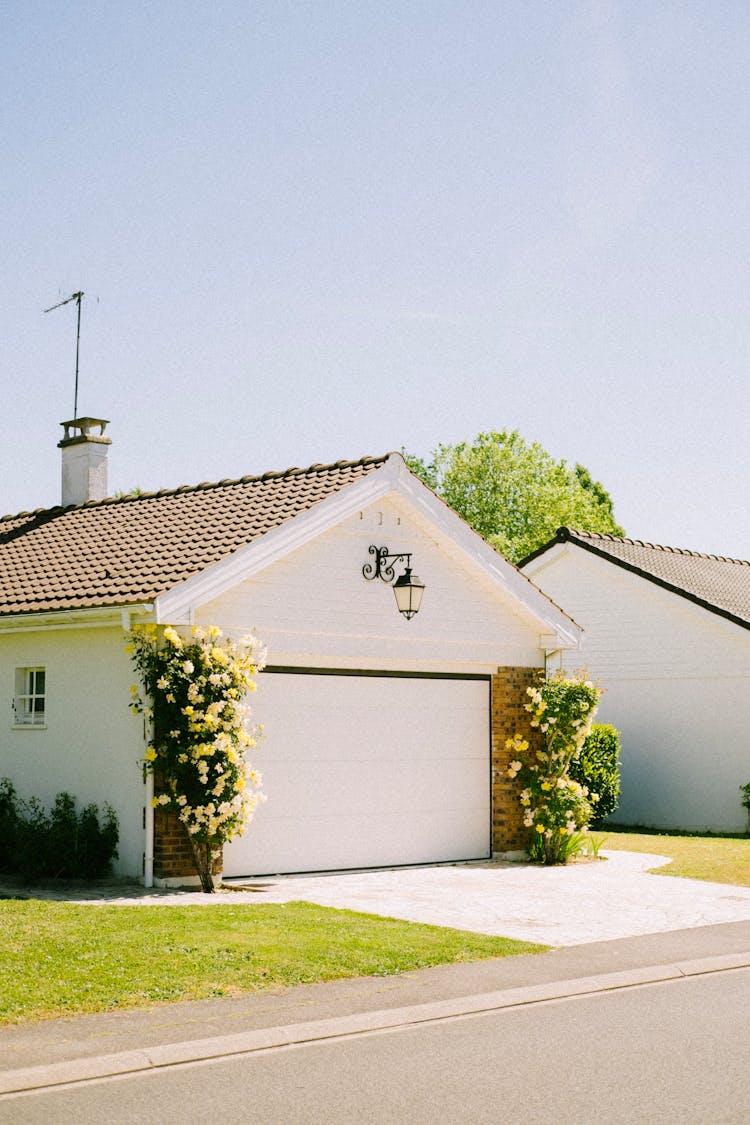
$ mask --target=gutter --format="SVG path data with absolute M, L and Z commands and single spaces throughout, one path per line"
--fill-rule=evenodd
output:
M 137 604 L 57 611 L 34 614 L 17 614 L 0 617 L 0 633 L 11 634 L 45 631 L 57 631 L 87 628 L 114 628 L 121 626 L 124 632 L 130 631 L 132 617 L 153 616 L 154 603 L 139 603 Z

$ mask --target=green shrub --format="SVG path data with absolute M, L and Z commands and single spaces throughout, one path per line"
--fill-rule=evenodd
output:
M 16 790 L 8 778 L 0 779 L 0 871 L 9 869 L 11 865 L 11 860 L 14 850 L 17 833 L 18 818 L 16 806 Z
M 594 814 L 589 825 L 594 828 L 601 827 L 606 818 L 617 808 L 620 789 L 620 777 L 619 764 L 620 742 L 619 733 L 613 726 L 606 724 L 594 724 L 583 745 L 578 759 L 572 762 L 569 769 L 570 776 L 588 789 L 590 794 L 598 794 L 598 801 L 593 802 Z
M 75 798 L 65 792 L 57 795 L 52 809 L 48 814 L 37 797 L 24 801 L 18 797 L 9 779 L 0 779 L 0 870 L 20 874 L 28 878 L 97 878 L 107 875 L 117 854 L 119 831 L 116 813 L 106 804 L 101 824 L 97 805 L 89 804 L 78 814 Z

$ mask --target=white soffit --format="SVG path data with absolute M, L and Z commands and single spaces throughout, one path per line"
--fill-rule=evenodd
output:
M 570 553 L 570 548 L 571 544 L 568 542 L 561 543 L 555 542 L 543 553 L 528 562 L 522 569 L 522 573 L 535 576 L 540 574 L 547 569 L 549 565 L 558 561 L 563 557 Z
M 349 517 L 393 493 L 402 497 L 443 537 L 447 539 L 494 584 L 520 604 L 540 624 L 542 633 L 555 635 L 560 648 L 577 648 L 582 630 L 523 574 L 503 558 L 410 471 L 400 455 L 393 453 L 381 468 L 327 498 L 162 595 L 156 601 L 156 618 L 159 623 L 189 624 L 196 607 L 214 599 L 244 580 L 253 576 Z

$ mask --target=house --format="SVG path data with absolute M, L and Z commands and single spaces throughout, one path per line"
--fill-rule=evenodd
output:
M 526 724 L 525 689 L 553 652 L 577 647 L 581 629 L 527 578 L 495 552 L 410 471 L 398 453 L 109 499 L 106 478 L 109 443 L 104 419 L 81 418 L 64 424 L 62 506 L 0 520 L 0 698 L 7 701 L 0 731 L 0 777 L 10 776 L 21 796 L 37 795 L 48 803 L 63 788 L 84 802 L 110 803 L 118 814 L 121 836 L 118 874 L 183 883 L 190 857 L 179 825 L 151 808 L 142 719 L 127 708 L 134 672 L 125 650 L 126 634 L 136 624 L 149 622 L 181 628 L 216 624 L 235 639 L 254 628 L 269 650 L 254 699 L 254 717 L 266 730 L 252 757 L 268 798 L 245 835 L 225 847 L 224 870 L 229 875 L 355 868 L 476 858 L 525 846 L 514 784 L 507 779 L 505 740 Z M 401 613 L 385 578 L 412 578 L 405 593 L 424 585 L 419 612 Z
M 746 831 L 746 813 L 740 803 L 739 786 L 750 780 L 750 563 L 622 538 L 561 528 L 554 539 L 521 562 L 522 569 L 553 599 L 560 602 L 586 630 L 581 654 L 564 655 L 564 664 L 584 662 L 589 671 L 606 688 L 597 717 L 621 730 L 622 788 L 620 806 L 612 822 L 693 830 Z

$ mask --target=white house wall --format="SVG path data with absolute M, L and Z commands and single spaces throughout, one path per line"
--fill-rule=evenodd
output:
M 746 814 L 739 802 L 739 786 L 750 779 L 750 632 L 578 547 L 564 545 L 528 565 L 526 571 L 552 599 L 563 606 L 585 629 L 580 654 L 566 654 L 564 661 L 568 668 L 584 665 L 605 689 L 598 716 L 600 721 L 614 724 L 622 734 L 622 790 L 620 806 L 613 820 L 625 823 L 701 830 L 745 831 Z
M 114 866 L 116 875 L 141 877 L 144 845 L 143 814 L 145 791 L 140 764 L 144 753 L 142 717 L 130 713 L 128 687 L 136 678 L 125 650 L 125 636 L 120 628 L 80 629 L 0 635 L 0 700 L 5 701 L 0 730 L 0 777 L 9 777 L 22 799 L 37 796 L 49 808 L 58 792 L 66 791 L 76 798 L 79 811 L 85 804 L 96 803 L 101 811 L 108 802 L 117 813 L 120 831 L 119 858 Z M 42 666 L 46 669 L 46 729 L 14 729 L 14 714 L 11 703 L 15 693 L 15 668 Z
M 516 600 L 502 591 L 475 567 L 468 567 L 451 545 L 439 545 L 405 501 L 387 499 L 353 516 L 196 611 L 196 622 L 217 623 L 237 636 L 254 627 L 269 647 L 269 663 L 280 664 L 465 671 L 492 671 L 499 665 L 540 665 L 540 624 L 520 610 Z M 409 622 L 398 613 L 392 589 L 380 580 L 368 581 L 362 575 L 363 564 L 373 561 L 367 550 L 371 544 L 413 553 L 412 569 L 426 585 L 421 611 Z

